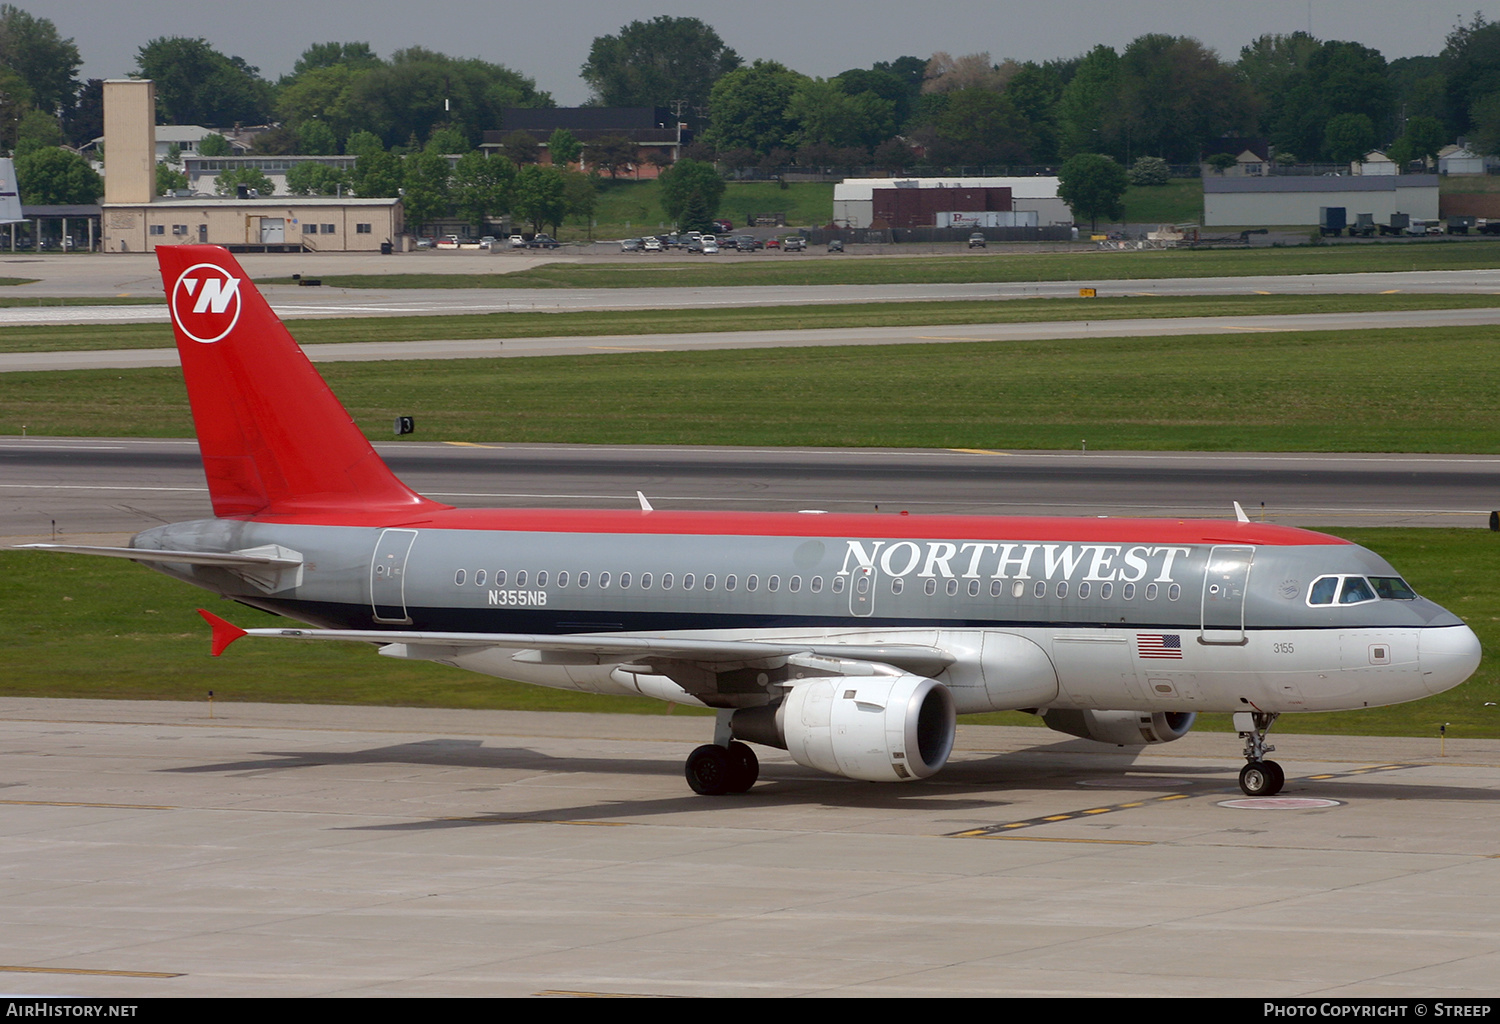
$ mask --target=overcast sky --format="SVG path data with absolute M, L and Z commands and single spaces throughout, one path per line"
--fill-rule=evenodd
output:
M 1317 38 L 1354 40 L 1377 49 L 1388 58 L 1438 54 L 1452 25 L 1481 11 L 1488 20 L 1500 20 L 1500 3 L 1465 0 L 1260 0 L 1234 5 L 1198 0 L 868 0 L 854 4 L 799 0 L 699 0 L 695 3 L 553 0 L 253 0 L 233 5 L 203 0 L 14 0 L 16 7 L 53 21 L 61 35 L 75 39 L 85 63 L 81 77 L 120 77 L 134 70 L 137 49 L 158 36 L 202 36 L 224 53 L 241 56 L 272 80 L 289 71 L 300 53 L 313 41 L 368 41 L 381 56 L 414 43 L 458 57 L 477 57 L 507 66 L 535 79 L 561 106 L 582 103 L 589 95 L 578 74 L 594 37 L 617 32 L 626 23 L 662 15 L 699 17 L 746 60 L 775 59 L 802 73 L 822 77 L 904 55 L 926 57 L 941 49 L 957 55 L 988 50 L 993 59 L 1043 60 L 1080 54 L 1099 42 L 1121 49 L 1133 38 L 1149 32 L 1194 36 L 1232 61 L 1242 46 L 1263 34 L 1310 30 Z

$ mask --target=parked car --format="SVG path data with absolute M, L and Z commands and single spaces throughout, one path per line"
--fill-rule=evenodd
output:
M 827 248 L 827 252 L 832 253 L 841 253 L 845 252 L 844 242 L 839 239 L 833 239 L 828 242 Z
M 780 249 L 780 240 L 774 237 L 765 241 L 765 248 L 770 249 Z
M 791 236 L 781 240 L 781 249 L 785 252 L 801 252 L 806 250 L 806 239 L 801 236 Z
M 701 253 L 707 255 L 720 253 L 720 248 L 716 240 L 712 238 L 704 238 L 701 242 Z
M 760 242 L 752 236 L 746 235 L 735 236 L 733 240 L 734 247 L 739 251 L 746 252 L 753 252 L 757 249 L 763 247 L 763 243 Z
M 493 249 L 497 241 L 496 237 L 491 235 L 485 235 L 479 239 L 479 248 L 482 250 L 489 250 Z
M 456 249 L 460 247 L 460 239 L 458 235 L 454 234 L 450 234 L 442 237 L 436 244 L 436 248 L 443 249 Z
M 641 252 L 644 244 L 642 238 L 631 238 L 621 240 L 621 253 Z
M 717 233 L 726 233 L 733 230 L 733 223 L 727 220 L 715 220 L 712 223 Z
M 526 243 L 524 237 L 519 234 L 513 234 L 508 241 L 511 248 L 526 248 Z
M 648 236 L 643 239 L 643 251 L 648 252 L 659 252 L 663 251 L 663 245 L 660 239 L 654 236 Z
M 435 240 L 431 238 L 418 238 L 415 243 L 415 248 L 419 250 L 435 248 Z
M 536 234 L 527 244 L 528 248 L 541 248 L 554 249 L 559 248 L 561 244 L 550 236 L 546 234 Z
M 983 233 L 979 232 L 973 232 L 968 239 L 968 246 L 970 249 L 975 248 L 987 248 L 987 240 Z

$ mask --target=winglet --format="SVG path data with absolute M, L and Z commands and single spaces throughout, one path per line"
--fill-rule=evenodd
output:
M 198 612 L 212 627 L 211 655 L 218 658 L 226 648 L 237 639 L 246 635 L 246 631 L 221 618 L 206 610 L 199 608 Z
M 1238 501 L 1234 501 L 1233 504 L 1238 523 L 1249 523 L 1250 519 L 1246 514 Z
M 654 511 L 653 507 L 642 491 L 637 490 L 636 494 L 642 511 Z

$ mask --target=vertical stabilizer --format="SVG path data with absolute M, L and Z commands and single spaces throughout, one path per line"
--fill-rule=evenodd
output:
M 15 174 L 13 159 L 8 157 L 0 158 L 0 224 L 24 222 L 18 185 Z
M 214 510 L 219 517 L 339 512 L 385 512 L 397 514 L 445 508 L 411 491 L 391 473 L 234 258 L 220 246 L 161 246 L 156 248 Z

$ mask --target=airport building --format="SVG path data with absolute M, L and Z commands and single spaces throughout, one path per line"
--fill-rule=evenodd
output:
M 1057 177 L 999 177 L 965 178 L 938 177 L 905 179 L 879 178 L 851 178 L 835 185 L 833 223 L 840 228 L 866 229 L 875 225 L 885 211 L 920 209 L 932 215 L 926 226 L 942 227 L 940 214 L 959 214 L 994 213 L 993 224 L 982 222 L 979 226 L 1037 226 L 1071 225 L 1074 219 L 1071 210 L 1058 196 Z M 942 190 L 942 201 L 913 198 L 901 199 L 900 190 Z
M 1389 224 L 1392 214 L 1404 213 L 1414 220 L 1435 220 L 1439 218 L 1439 176 L 1427 174 L 1407 175 L 1371 174 L 1356 176 L 1330 176 L 1204 177 L 1205 226 L 1241 226 L 1318 225 L 1323 208 L 1345 208 L 1349 224 L 1355 222 L 1357 214 L 1371 214 L 1376 224 Z
M 302 196 L 224 197 L 198 195 L 164 198 L 156 195 L 155 84 L 148 80 L 113 80 L 105 82 L 105 195 L 102 210 L 103 251 L 110 252 L 149 252 L 159 245 L 194 243 L 218 244 L 237 252 L 294 251 L 401 251 L 405 246 L 403 211 L 399 198 L 309 197 Z

